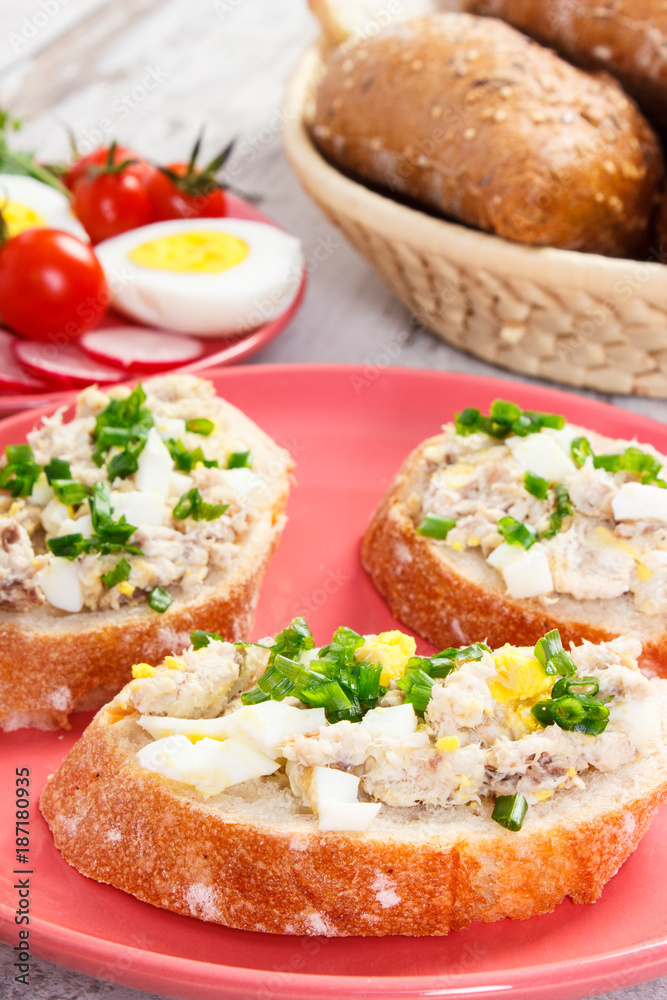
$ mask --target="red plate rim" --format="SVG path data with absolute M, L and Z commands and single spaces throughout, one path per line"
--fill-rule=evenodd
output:
M 551 1000 L 580 996 L 585 988 L 597 989 L 604 978 L 618 975 L 624 987 L 667 973 L 667 931 L 662 938 L 629 948 L 619 948 L 577 959 L 575 966 L 568 960 L 477 974 L 473 985 L 469 973 L 444 975 L 447 986 L 438 986 L 439 976 L 344 976 L 249 969 L 203 962 L 123 945 L 31 917 L 38 941 L 33 953 L 57 963 L 64 948 L 68 953 L 67 966 L 95 976 L 101 960 L 112 963 L 122 955 L 131 977 L 117 979 L 141 989 L 164 991 L 166 995 L 183 996 L 177 991 L 196 981 L 201 987 L 201 997 L 233 998 L 239 994 L 311 1000 L 327 1000 L 340 995 L 381 998 L 388 1000 L 410 997 L 443 997 L 458 998 L 502 994 L 541 998 L 548 989 Z M 604 428 L 605 417 L 627 413 L 634 433 L 665 437 L 667 426 L 644 416 L 570 392 L 512 380 L 419 368 L 390 367 L 371 377 L 464 384 L 472 395 L 476 389 L 505 398 L 515 392 L 535 408 L 567 412 L 568 405 L 574 404 L 592 427 Z M 283 375 L 338 375 L 369 380 L 368 365 L 290 364 L 264 364 L 238 369 L 213 369 L 206 375 L 227 381 L 265 379 Z M 14 941 L 14 910 L 0 903 L 0 938 L 10 944 Z M 28 414 L 21 413 L 0 422 L 3 431 L 25 422 Z M 33 411 L 35 419 L 54 411 L 54 404 Z M 65 402 L 74 399 L 75 390 L 62 394 Z M 156 956 L 160 961 L 160 971 L 155 970 Z

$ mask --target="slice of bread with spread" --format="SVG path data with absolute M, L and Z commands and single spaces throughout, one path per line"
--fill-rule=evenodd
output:
M 592 902 L 635 847 L 667 794 L 667 681 L 645 677 L 637 667 L 638 641 L 627 639 L 563 650 L 557 632 L 544 637 L 533 647 L 492 650 L 480 643 L 428 657 L 415 656 L 415 639 L 398 631 L 366 636 L 341 627 L 326 646 L 317 648 L 304 620 L 298 619 L 273 639 L 234 645 L 198 630 L 189 649 L 156 668 L 139 663 L 133 681 L 101 710 L 44 789 L 39 805 L 63 857 L 83 874 L 174 912 L 247 930 L 308 935 L 441 935 L 479 921 L 529 917 L 550 911 L 568 895 L 576 903 Z
M 559 628 L 564 641 L 602 641 L 623 633 L 636 636 L 644 644 L 641 665 L 667 677 L 667 493 L 663 469 L 667 461 L 653 446 L 611 439 L 565 422 L 564 416 L 523 412 L 517 405 L 496 400 L 488 418 L 472 407 L 463 411 L 440 435 L 421 444 L 407 459 L 373 517 L 362 544 L 362 561 L 396 617 L 437 645 L 465 642 L 483 635 L 493 645 L 505 641 L 531 643 L 551 628 Z
M 135 388 L 87 389 L 79 395 L 73 419 L 64 420 L 62 409 L 28 433 L 27 443 L 8 446 L 0 471 L 0 727 L 9 730 L 25 726 L 66 727 L 71 710 L 99 707 L 129 679 L 131 665 L 140 659 L 155 663 L 183 644 L 196 621 L 238 639 L 248 636 L 263 574 L 284 526 L 291 462 L 289 455 L 235 407 L 216 396 L 212 384 L 191 375 L 157 377 Z

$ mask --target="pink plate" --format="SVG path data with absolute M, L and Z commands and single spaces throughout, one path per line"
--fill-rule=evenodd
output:
M 444 938 L 325 939 L 285 937 L 236 931 L 159 910 L 111 887 L 84 878 L 62 860 L 35 805 L 47 775 L 55 769 L 90 718 L 77 716 L 74 730 L 65 734 L 21 730 L 1 738 L 0 851 L 6 871 L 0 891 L 0 935 L 13 947 L 18 941 L 14 915 L 20 898 L 9 877 L 15 855 L 13 793 L 15 768 L 31 768 L 30 861 L 30 947 L 34 954 L 98 977 L 178 998 L 251 1000 L 360 998 L 468 998 L 478 996 L 568 1000 L 617 989 L 667 974 L 667 810 L 659 815 L 639 847 L 592 906 L 560 905 L 552 914 L 525 921 L 477 925 Z M 392 369 L 372 374 L 360 367 L 262 366 L 211 372 L 220 393 L 243 409 L 295 456 L 297 466 L 288 527 L 265 579 L 253 638 L 273 632 L 298 613 L 306 615 L 318 641 L 324 641 L 339 624 L 374 632 L 398 626 L 359 565 L 358 543 L 371 512 L 407 452 L 466 404 L 487 407 L 494 397 L 514 399 L 525 407 L 565 413 L 569 419 L 611 435 L 640 438 L 667 452 L 667 428 L 639 416 L 571 394 L 518 383 L 419 370 Z M 0 424 L 0 447 L 20 440 L 33 423 L 32 415 L 20 415 Z
M 290 321 L 299 308 L 305 292 L 307 278 L 305 271 L 295 299 L 281 315 L 247 334 L 236 337 L 208 340 L 202 338 L 201 342 L 204 346 L 204 353 L 194 361 L 179 367 L 181 371 L 200 372 L 215 367 L 235 364 L 255 354 L 276 337 Z M 39 393 L 29 394 L 0 394 L 0 417 L 58 402 L 64 394 L 56 387 Z M 263 222 L 273 225 L 277 223 L 252 205 L 233 195 L 227 193 L 228 217 Z M 103 319 L 99 327 L 115 326 L 127 326 L 131 328 L 136 325 L 112 310 Z M 129 376 L 119 370 L 118 381 L 125 380 Z M 149 330 L 153 328 L 141 326 L 141 330 Z

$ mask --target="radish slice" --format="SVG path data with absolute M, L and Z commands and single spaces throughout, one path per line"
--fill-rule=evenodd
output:
M 13 350 L 13 346 L 16 342 L 15 336 L 6 331 L 0 330 L 0 392 L 36 393 L 50 389 L 48 383 L 36 379 L 26 374 L 16 361 Z
M 90 356 L 99 361 L 113 365 L 125 371 L 155 372 L 180 366 L 201 356 L 204 348 L 201 342 L 193 338 L 160 331 L 152 331 L 134 327 L 120 326 L 91 331 L 84 335 L 79 342 L 81 346 Z
M 122 377 L 119 371 L 92 361 L 74 342 L 60 348 L 48 343 L 15 340 L 13 350 L 17 361 L 31 373 L 35 373 L 52 384 L 56 384 L 64 388 L 71 388 L 84 386 L 94 383 L 107 383 L 119 381 Z

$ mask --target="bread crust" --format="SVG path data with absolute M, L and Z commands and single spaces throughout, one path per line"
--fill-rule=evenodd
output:
M 561 793 L 562 806 L 556 821 L 532 807 L 520 833 L 507 832 L 488 818 L 473 817 L 462 807 L 452 807 L 452 821 L 432 823 L 434 813 L 423 812 L 411 823 L 357 835 L 320 832 L 311 816 L 281 808 L 278 791 L 273 820 L 237 811 L 220 797 L 218 806 L 139 766 L 136 759 L 138 725 L 122 713 L 122 695 L 101 710 L 55 774 L 48 779 L 39 804 L 61 856 L 84 875 L 113 885 L 153 905 L 235 928 L 273 933 L 339 936 L 442 935 L 476 921 L 492 921 L 507 917 L 522 919 L 550 911 L 568 895 L 576 904 L 595 901 L 604 885 L 633 850 L 667 795 L 667 749 L 641 772 L 638 764 L 624 765 L 625 780 L 614 787 L 611 775 L 595 775 L 589 781 L 598 791 Z
M 445 13 L 391 28 L 356 45 L 343 47 L 332 55 L 318 88 L 312 137 L 325 156 L 342 170 L 470 225 L 519 242 L 620 256 L 632 256 L 646 251 L 651 217 L 663 172 L 662 155 L 655 135 L 630 99 L 610 77 L 582 72 L 498 20 L 462 14 Z
M 140 660 L 157 664 L 167 655 L 188 645 L 190 632 L 195 628 L 218 632 L 231 641 L 249 636 L 263 574 L 280 537 L 285 521 L 283 514 L 276 514 L 272 524 L 261 522 L 255 528 L 244 553 L 232 570 L 215 583 L 204 583 L 196 597 L 187 601 L 177 600 L 161 615 L 145 604 L 118 611 L 102 611 L 72 615 L 56 613 L 50 618 L 31 619 L 29 614 L 17 616 L 5 613 L 0 620 L 0 727 L 7 731 L 28 726 L 45 729 L 70 728 L 67 715 L 74 710 L 98 708 L 130 679 L 132 665 Z
M 372 518 L 363 538 L 361 550 L 362 563 L 396 617 L 440 648 L 485 640 L 494 648 L 507 642 L 518 645 L 532 645 L 549 630 L 558 629 L 566 649 L 570 641 L 578 644 L 584 639 L 597 643 L 625 634 L 636 634 L 643 644 L 640 666 L 667 678 L 667 630 L 661 617 L 647 618 L 641 633 L 629 622 L 633 603 L 627 595 L 604 601 L 583 602 L 561 597 L 557 604 L 547 605 L 536 599 L 514 600 L 504 589 L 497 574 L 488 567 L 481 554 L 458 553 L 417 533 L 411 510 L 411 497 L 418 493 L 419 480 L 426 465 L 424 450 L 439 439 L 433 438 L 420 445 L 406 460 Z M 466 558 L 478 560 L 480 573 L 473 576 L 463 563 Z M 593 618 L 587 603 L 604 610 Z
M 542 43 L 553 46 L 563 55 L 584 67 L 607 70 L 620 80 L 624 87 L 636 100 L 646 115 L 664 135 L 667 131 L 667 11 L 661 0 L 617 0 L 612 4 L 602 4 L 597 0 L 504 0 L 467 0 L 465 8 L 472 12 L 501 18 Z

